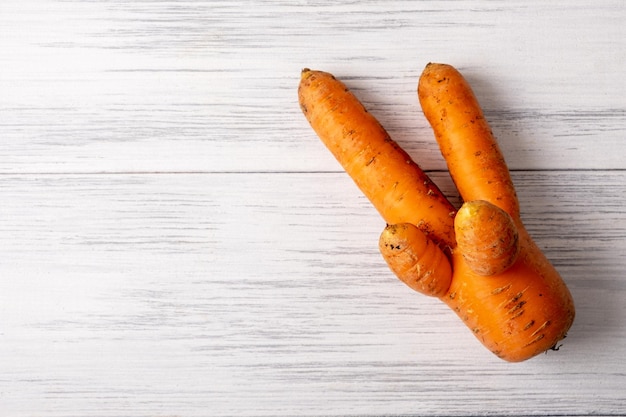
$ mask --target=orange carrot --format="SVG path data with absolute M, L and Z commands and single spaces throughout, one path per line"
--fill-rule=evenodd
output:
M 388 224 L 411 223 L 419 227 L 428 237 L 444 247 L 454 245 L 454 228 L 453 221 L 455 209 L 432 181 L 411 158 L 389 135 L 372 114 L 368 112 L 360 102 L 344 84 L 329 73 L 304 69 L 301 74 L 301 79 L 298 91 L 300 107 L 316 133 Z
M 450 263 L 442 250 L 414 225 L 407 223 L 396 225 L 388 225 L 381 234 L 379 242 L 379 249 L 390 268 L 396 276 L 411 288 L 426 295 L 439 297 L 445 294 L 450 285 L 452 274 Z
M 465 202 L 459 210 L 455 218 L 455 231 L 457 242 L 456 250 L 460 252 L 468 265 L 472 270 L 480 275 L 488 276 L 503 272 L 515 262 L 519 253 L 519 235 L 514 221 L 509 214 L 500 208 L 486 201 L 480 200 Z
M 500 207 L 510 215 L 517 229 L 520 248 L 516 261 L 502 272 L 486 277 L 475 273 L 464 258 L 462 247 L 453 251 L 453 279 L 446 295 L 442 298 L 463 320 L 483 344 L 498 356 L 509 361 L 522 361 L 548 350 L 564 337 L 574 321 L 575 311 L 571 294 L 560 276 L 530 237 L 520 218 L 518 201 L 507 166 L 480 107 L 468 83 L 454 67 L 442 64 L 428 64 L 419 81 L 418 94 L 424 114 L 432 126 L 454 182 L 465 201 L 484 200 Z M 492 227 L 487 220 L 481 227 Z
M 508 361 L 523 361 L 547 350 L 564 337 L 573 322 L 575 313 L 572 297 L 561 277 L 532 240 L 521 221 L 516 193 L 503 157 L 471 89 L 459 72 L 449 65 L 429 64 L 420 78 L 418 93 L 425 116 L 431 124 L 453 179 L 466 203 L 458 215 L 455 234 L 455 209 L 421 169 L 389 136 L 383 128 L 350 91 L 330 74 L 303 69 L 299 90 L 300 106 L 316 133 L 388 223 L 380 238 L 379 248 L 392 271 L 411 288 L 424 293 L 437 296 L 455 311 L 483 344 L 495 354 Z M 477 256 L 489 265 L 486 272 L 470 258 Z

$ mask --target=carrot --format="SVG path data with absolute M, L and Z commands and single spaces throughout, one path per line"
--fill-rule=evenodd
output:
M 418 95 L 424 114 L 432 127 L 454 182 L 465 201 L 484 200 L 503 209 L 511 216 L 517 230 L 520 249 L 515 262 L 502 272 L 486 277 L 480 275 L 473 270 L 463 256 L 465 243 L 454 249 L 452 255 L 453 279 L 447 292 L 441 299 L 455 311 L 484 345 L 497 355 L 508 361 L 522 361 L 549 349 L 564 337 L 572 324 L 575 316 L 573 299 L 562 278 L 530 237 L 521 220 L 516 193 L 503 157 L 475 96 L 466 80 L 454 67 L 443 64 L 428 64 L 425 69 L 418 84 Z M 497 222 L 487 217 L 474 226 L 485 229 L 498 227 Z M 470 241 L 472 237 L 462 236 Z
M 411 158 L 389 135 L 377 120 L 344 84 L 329 73 L 305 69 L 301 72 L 301 79 L 298 91 L 300 107 L 315 132 L 388 224 L 410 223 L 415 225 L 431 239 L 443 247 L 454 245 L 454 229 L 453 220 L 456 210 L 439 189 Z
M 516 192 L 504 159 L 474 94 L 459 72 L 449 65 L 429 64 L 420 78 L 418 93 L 424 114 L 432 126 L 453 180 L 466 203 L 457 213 L 452 205 L 413 160 L 390 137 L 380 124 L 342 83 L 329 73 L 303 69 L 298 93 L 301 109 L 317 134 L 388 224 L 379 239 L 379 249 L 392 271 L 412 289 L 438 297 L 456 312 L 481 342 L 496 355 L 507 361 L 523 361 L 554 347 L 566 334 L 573 322 L 575 313 L 572 297 L 561 277 L 529 236 L 521 220 Z
M 398 278 L 411 288 L 426 295 L 439 297 L 445 294 L 450 285 L 452 274 L 450 263 L 442 250 L 422 232 L 415 226 L 409 223 L 404 223 L 397 225 L 388 225 L 383 231 L 380 237 L 379 244 L 380 251 L 390 268 Z
M 519 235 L 514 221 L 508 213 L 496 206 L 486 201 L 480 200 L 465 202 L 459 210 L 455 218 L 455 231 L 457 242 L 457 249 L 462 255 L 469 267 L 479 275 L 490 276 L 504 271 L 514 263 L 519 253 Z

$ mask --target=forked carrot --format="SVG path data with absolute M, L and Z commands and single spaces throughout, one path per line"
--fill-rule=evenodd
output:
M 453 179 L 466 203 L 457 215 L 454 208 L 416 163 L 392 140 L 380 124 L 342 83 L 330 74 L 306 69 L 302 71 L 299 92 L 300 107 L 316 133 L 376 208 L 388 225 L 380 236 L 379 250 L 394 273 L 412 289 L 438 297 L 452 308 L 486 347 L 506 361 L 523 361 L 549 349 L 565 336 L 573 321 L 575 313 L 572 297 L 560 276 L 529 236 L 521 220 L 517 198 L 507 166 L 472 90 L 458 71 L 449 65 L 429 64 L 420 78 L 418 94 L 425 115 L 432 127 Z

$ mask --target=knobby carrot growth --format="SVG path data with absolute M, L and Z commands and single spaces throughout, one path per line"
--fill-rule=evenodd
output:
M 458 213 L 428 177 L 390 137 L 380 124 L 342 83 L 329 73 L 303 69 L 299 90 L 300 107 L 316 133 L 388 223 L 379 240 L 380 251 L 392 271 L 410 287 L 420 292 L 438 297 L 455 311 L 483 344 L 495 354 L 508 361 L 523 361 L 549 349 L 565 336 L 573 321 L 575 313 L 571 295 L 558 273 L 531 239 L 522 222 L 515 190 L 502 154 L 470 86 L 455 68 L 443 64 L 428 64 L 420 78 L 417 93 L 424 113 L 432 127 L 453 180 L 465 202 Z
M 477 200 L 464 203 L 457 213 L 454 224 L 457 243 L 457 248 L 470 268 L 479 275 L 489 276 L 502 272 L 509 268 L 516 260 L 520 250 L 519 235 L 514 221 L 508 213 L 487 201 Z
M 379 248 L 390 268 L 400 280 L 413 289 L 427 295 L 440 297 L 445 294 L 450 285 L 452 274 L 450 262 L 442 250 L 422 232 L 415 226 L 409 223 L 393 225 L 388 225 L 381 234 L 379 242 Z

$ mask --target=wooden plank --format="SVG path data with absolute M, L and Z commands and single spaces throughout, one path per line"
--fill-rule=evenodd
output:
M 486 414 L 617 415 L 626 413 L 624 392 L 626 339 L 624 330 L 626 289 L 621 274 L 626 266 L 623 242 L 626 236 L 626 177 L 623 172 L 516 172 L 514 176 L 528 229 L 562 273 L 576 298 L 578 318 L 562 348 L 521 364 L 505 364 L 483 349 L 457 318 L 437 301 L 412 292 L 390 275 L 376 251 L 376 241 L 383 223 L 344 173 L 283 174 L 1 175 L 0 186 L 3 202 L 0 208 L 0 318 L 0 409 L 8 416 L 210 415 L 214 416 L 363 415 L 470 415 Z M 433 175 L 447 194 L 454 194 L 451 182 L 444 173 Z
M 443 163 L 417 103 L 415 88 L 420 71 L 428 61 L 446 61 L 459 67 L 473 84 L 513 169 L 624 169 L 625 85 L 618 82 L 624 72 L 626 10 L 620 1 L 550 3 L 518 1 L 492 3 L 421 1 L 367 1 L 338 5 L 333 2 L 252 2 L 188 1 L 95 2 L 40 0 L 2 2 L 0 17 L 0 146 L 1 173 L 133 172 L 306 171 L 337 171 L 337 165 L 319 144 L 297 108 L 296 89 L 301 67 L 309 66 L 333 72 L 347 82 L 400 143 L 406 146 L 426 169 L 443 169 Z
M 0 390 L 0 414 L 12 416 L 89 416 L 494 415 L 625 415 L 626 350 L 624 269 L 626 230 L 624 152 L 625 113 L 626 11 L 621 0 L 550 2 L 513 0 L 506 2 L 371 0 L 358 2 L 304 1 L 147 0 L 143 1 L 9 0 L 0 2 Z M 388 273 L 375 247 L 383 223 L 313 134 L 300 113 L 295 93 L 302 66 L 328 70 L 345 80 L 394 136 L 451 196 L 455 193 L 414 93 L 420 70 L 429 61 L 449 62 L 459 67 L 472 83 L 511 166 L 528 229 L 565 278 L 575 297 L 579 316 L 561 349 L 522 364 L 504 364 L 485 351 L 442 303 L 411 292 Z

